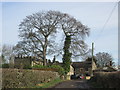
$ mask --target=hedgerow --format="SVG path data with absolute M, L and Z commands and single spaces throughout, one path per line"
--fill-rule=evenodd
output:
M 2 87 L 5 88 L 20 88 L 24 87 L 23 88 L 27 87 L 31 87 L 37 85 L 37 84 L 51 81 L 57 78 L 59 78 L 59 76 L 57 72 L 49 71 L 32 70 L 22 69 L 2 69 Z
M 31 68 L 40 70 L 51 71 L 55 71 L 59 73 L 59 75 L 64 75 L 65 73 L 64 68 L 59 65 L 54 65 L 46 66 L 40 65 L 36 65 Z
M 120 72 L 119 71 L 117 72 L 103 72 L 95 73 L 95 75 L 91 78 L 90 82 L 96 83 L 94 84 L 102 88 L 120 88 L 120 84 L 119 86 L 120 82 Z

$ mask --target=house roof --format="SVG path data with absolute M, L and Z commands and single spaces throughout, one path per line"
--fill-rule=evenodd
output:
M 98 68 L 94 71 L 103 71 L 107 72 L 118 71 L 116 69 L 110 66 L 107 66 L 102 68 Z
M 25 56 L 27 57 L 20 56 L 22 57 L 15 57 L 14 61 L 23 60 L 28 59 L 26 60 L 35 61 L 39 61 L 43 62 L 43 60 L 42 59 L 30 56 Z
M 87 70 L 89 67 L 90 69 L 92 65 L 92 61 L 85 61 L 81 62 L 73 62 L 72 64 L 73 68 L 85 68 Z

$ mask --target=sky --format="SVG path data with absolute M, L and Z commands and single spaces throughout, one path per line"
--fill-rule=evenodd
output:
M 1 18 L 0 18 L 1 24 L 2 22 L 2 31 L 0 31 L 0 35 L 2 32 L 2 40 L 0 40 L 0 43 L 5 44 L 15 45 L 19 41 L 18 34 L 18 26 L 23 19 L 27 16 L 37 12 L 45 10 L 45 11 L 52 10 L 61 11 L 59 12 L 67 13 L 72 16 L 76 18 L 77 20 L 81 21 L 82 24 L 87 25 L 90 29 L 91 32 L 89 37 L 86 38 L 85 41 L 88 45 L 90 49 L 91 47 L 92 42 L 94 42 L 94 50 L 95 48 L 94 54 L 98 53 L 99 52 L 106 52 L 110 53 L 113 57 L 115 62 L 117 63 L 118 59 L 118 7 L 115 8 L 108 22 L 103 29 L 103 27 L 109 16 L 113 8 L 116 4 L 115 2 L 3 2 L 1 7 L 0 8 L 1 10 L 2 8 L 2 14 L 0 12 L 0 17 L 2 16 L 2 21 Z M 1 6 L 1 2 L 0 5 Z

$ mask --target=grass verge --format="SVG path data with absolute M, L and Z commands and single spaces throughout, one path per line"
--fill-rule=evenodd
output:
M 65 81 L 66 80 L 62 80 L 59 78 L 56 79 L 47 83 L 42 83 L 38 84 L 33 88 L 50 88 L 61 82 Z

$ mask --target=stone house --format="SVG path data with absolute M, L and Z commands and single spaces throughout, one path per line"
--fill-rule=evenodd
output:
M 96 71 L 97 67 L 95 62 L 94 59 L 92 63 L 92 61 L 89 57 L 86 61 L 80 62 L 72 62 L 70 66 L 70 70 L 67 75 L 68 75 L 70 79 L 70 76 L 75 74 L 76 75 L 83 75 L 81 74 L 86 75 L 90 75 L 90 77 L 95 69 Z M 15 57 L 14 62 L 14 67 L 17 68 L 28 68 L 35 65 L 43 65 L 43 61 L 41 59 L 34 57 L 29 56 L 25 57 L 21 57 L 23 56 L 19 57 Z M 53 63 L 48 63 L 48 65 L 58 65 L 62 66 L 63 63 L 60 63 L 57 61 Z
M 93 71 L 97 69 L 97 66 L 94 60 L 93 59 L 93 62 L 91 58 L 88 58 L 87 60 L 80 62 L 74 62 L 71 64 L 74 69 L 74 75 L 78 75 L 77 76 L 81 75 L 88 76 L 92 76 L 93 75 Z
M 74 75 L 74 67 L 73 69 L 72 65 L 70 65 L 70 71 L 66 74 L 71 76 L 72 75 Z
M 103 67 L 100 67 L 93 71 L 96 72 L 112 72 L 117 71 L 117 69 L 112 67 L 113 66 L 107 66 Z
M 95 60 L 93 60 L 93 63 L 91 58 L 88 58 L 88 59 L 82 62 L 72 62 L 70 66 L 70 70 L 67 74 L 67 79 L 70 79 L 70 76 L 73 75 L 83 75 L 81 74 L 86 75 L 92 76 L 93 72 L 93 71 L 97 69 L 97 66 Z M 62 66 L 63 64 L 64 63 L 60 63 L 57 61 L 49 65 L 58 65 Z
M 20 56 L 22 57 L 17 56 L 19 57 L 15 57 L 14 60 L 14 68 L 28 68 L 34 65 L 43 65 L 43 61 L 41 59 L 34 57 L 29 56 L 25 57 Z

